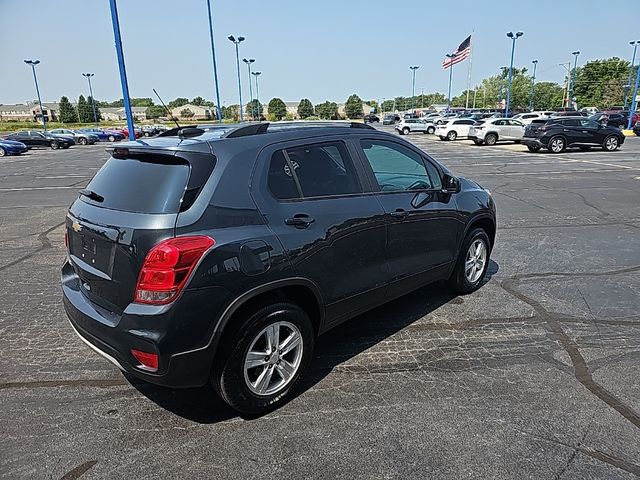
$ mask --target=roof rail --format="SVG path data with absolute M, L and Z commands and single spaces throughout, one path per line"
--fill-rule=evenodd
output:
M 260 123 L 253 123 L 245 125 L 240 126 L 223 135 L 223 138 L 232 138 L 255 135 L 265 133 L 269 125 L 269 122 L 262 122 Z

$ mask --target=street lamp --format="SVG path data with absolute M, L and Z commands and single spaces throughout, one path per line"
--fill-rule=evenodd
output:
M 573 102 L 574 98 L 575 76 L 576 76 L 577 64 L 578 57 L 580 53 L 580 51 L 575 51 L 571 53 L 574 57 L 574 65 L 570 81 L 571 84 L 569 98 L 570 102 Z
M 513 32 L 509 32 L 506 34 L 512 41 L 511 58 L 509 70 L 509 75 L 507 87 L 507 95 L 505 113 L 505 117 L 509 117 L 510 98 L 510 94 L 513 72 L 513 62 L 514 58 L 515 44 L 517 39 L 525 33 L 519 31 L 514 34 Z
M 533 68 L 533 74 L 531 80 L 530 96 L 529 101 L 529 110 L 533 112 L 534 106 L 533 108 L 534 90 L 534 86 L 536 71 L 538 60 L 536 59 L 537 60 L 532 60 Z
M 499 85 L 500 90 L 499 91 L 498 102 L 501 106 L 503 98 L 505 87 L 506 74 L 507 70 L 508 67 L 504 66 L 500 67 L 500 87 Z
M 630 91 L 636 53 L 637 48 L 640 44 L 640 40 L 639 40 L 629 42 L 629 44 L 633 46 L 633 51 L 632 60 L 627 83 L 625 90 L 624 105 L 624 110 L 627 111 L 628 99 L 628 95 Z M 633 98 L 632 101 L 633 103 Z
M 255 59 L 248 59 L 244 58 L 243 61 L 247 66 L 248 68 L 248 74 L 250 93 L 250 102 L 248 103 L 251 103 L 253 99 L 252 87 L 251 72 L 251 64 L 255 62 Z M 252 104 L 251 106 L 252 109 L 251 114 L 252 118 L 255 118 L 255 114 L 254 109 Z
M 46 132 L 46 128 L 47 130 L 45 116 L 38 85 L 37 78 L 35 70 L 35 66 L 41 62 L 38 60 L 24 60 L 25 64 L 31 66 L 33 74 L 35 86 L 42 117 L 43 127 Z
M 91 77 L 95 75 L 92 73 L 82 73 L 83 76 L 87 78 L 89 84 L 90 94 L 92 102 L 93 113 L 94 121 L 96 125 L 96 127 L 98 126 L 98 122 L 95 105 L 95 99 L 93 96 L 91 82 Z
M 222 123 L 222 115 L 220 103 L 219 86 L 218 81 L 216 60 L 215 51 L 214 35 L 212 19 L 211 10 L 210 0 L 207 0 L 208 15 L 210 35 L 210 39 L 212 54 L 213 71 L 215 87 L 216 91 L 216 107 L 218 119 L 218 123 Z
M 416 70 L 420 68 L 419 66 L 412 66 L 408 67 L 412 70 L 412 109 L 415 110 L 415 84 Z
M 448 95 L 447 112 L 450 110 L 451 104 L 451 95 L 452 75 L 453 63 L 450 62 L 449 65 L 450 72 L 449 77 L 448 91 Z M 452 59 L 457 55 L 453 54 L 449 54 L 449 53 L 445 55 L 447 58 Z
M 239 47 L 238 47 L 241 42 L 245 40 L 246 37 L 240 36 L 236 39 L 233 35 L 229 35 L 228 39 L 235 44 L 237 71 L 238 82 L 239 100 L 240 104 L 239 107 L 240 121 L 243 121 L 243 114 L 242 95 L 240 75 L 239 54 Z
M 258 72 L 252 72 L 252 75 L 254 75 L 256 84 L 256 99 L 258 103 L 258 115 L 261 115 L 261 106 L 259 98 L 259 87 L 258 78 L 261 74 L 262 72 L 260 71 L 256 71 Z
M 638 91 L 640 84 L 640 68 L 638 68 L 636 75 L 636 79 L 632 98 L 631 105 L 631 109 L 629 113 L 627 125 L 627 130 L 631 129 L 632 125 L 632 121 L 637 108 L 637 103 L 638 105 L 637 99 Z

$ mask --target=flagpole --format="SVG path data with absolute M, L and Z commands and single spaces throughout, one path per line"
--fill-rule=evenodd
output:
M 469 63 L 468 70 L 468 79 L 467 86 L 466 99 L 465 108 L 468 109 L 469 105 L 469 93 L 471 77 L 472 67 L 473 40 L 474 30 L 472 30 L 470 45 Z

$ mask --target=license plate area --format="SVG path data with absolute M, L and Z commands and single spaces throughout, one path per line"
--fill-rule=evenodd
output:
M 117 232 L 111 230 L 93 226 L 91 227 L 76 222 L 68 229 L 69 249 L 71 256 L 79 260 L 76 264 L 87 273 L 106 279 L 111 279 L 113 270 L 116 242 L 111 238 L 117 238 Z

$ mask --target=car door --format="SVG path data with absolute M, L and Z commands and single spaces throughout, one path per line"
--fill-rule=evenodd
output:
M 582 134 L 580 120 L 576 118 L 566 118 L 561 120 L 562 130 L 563 134 L 567 140 L 568 145 L 584 143 L 586 136 L 585 134 Z
M 455 199 L 451 194 L 443 193 L 440 170 L 421 152 L 403 143 L 387 139 L 364 137 L 359 140 L 361 157 L 377 192 L 377 196 L 384 209 L 388 227 L 386 249 L 388 257 L 390 279 L 389 296 L 394 297 L 439 277 L 448 268 L 455 258 L 458 231 L 459 227 Z
M 601 145 L 604 141 L 605 134 L 602 128 L 596 121 L 585 118 L 580 120 L 582 134 L 585 136 L 584 141 L 586 143 L 590 143 L 594 145 Z
M 459 137 L 468 137 L 470 127 L 475 123 L 473 120 L 463 119 L 454 121 L 454 129 L 457 133 Z
M 388 282 L 386 251 L 386 223 L 383 209 L 373 196 L 360 163 L 354 160 L 357 155 L 352 144 L 340 136 L 313 140 L 298 140 L 270 146 L 261 151 L 256 175 L 264 187 L 252 186 L 252 193 L 269 225 L 281 242 L 297 276 L 304 277 L 316 283 L 322 295 L 329 324 L 376 303 L 385 295 Z
M 517 120 L 511 119 L 507 119 L 509 135 L 510 140 L 521 140 L 524 130 L 524 124 Z

